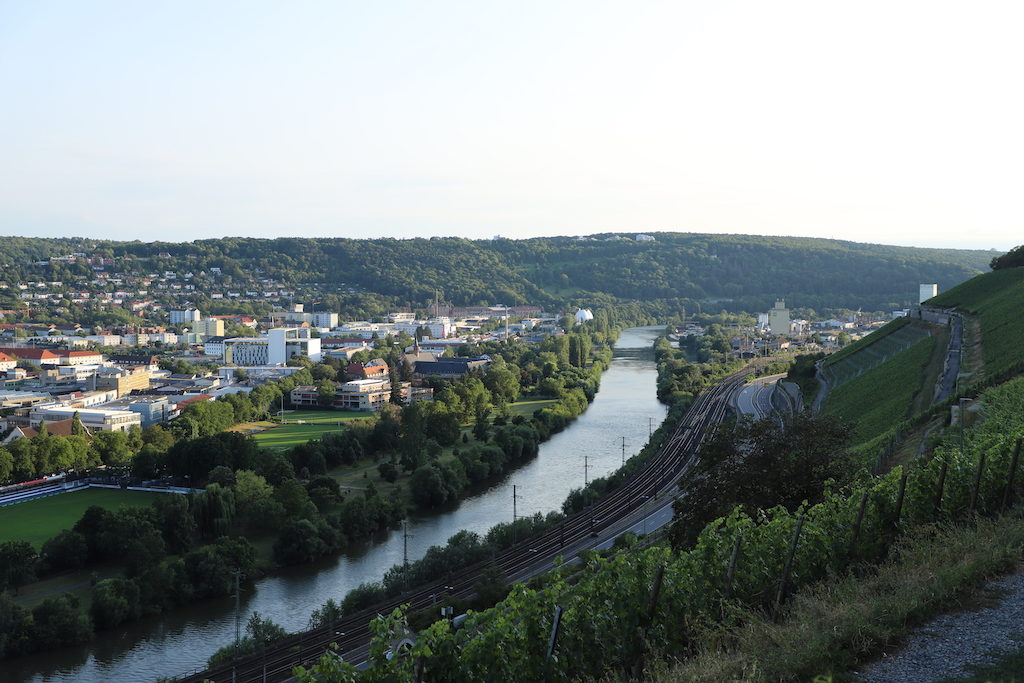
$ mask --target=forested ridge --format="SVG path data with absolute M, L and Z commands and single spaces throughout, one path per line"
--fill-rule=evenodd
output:
M 115 258 L 113 272 L 183 272 L 220 268 L 230 283 L 266 277 L 291 285 L 318 283 L 384 296 L 382 304 L 423 306 L 432 301 L 437 289 L 445 302 L 460 306 L 485 303 L 530 303 L 545 305 L 633 300 L 685 299 L 718 310 L 762 310 L 782 296 L 794 305 L 816 308 L 846 307 L 878 310 L 915 303 L 918 283 L 935 282 L 944 290 L 988 268 L 993 251 L 910 248 L 811 238 L 685 233 L 656 233 L 656 241 L 639 242 L 603 234 L 587 239 L 558 237 L 517 240 L 470 240 L 461 238 L 397 239 L 289 238 L 266 239 L 224 238 L 183 243 L 3 237 L 0 264 L 9 279 L 53 279 L 46 265 L 32 265 L 49 257 L 78 252 Z M 60 265 L 64 277 L 90 274 L 88 265 Z

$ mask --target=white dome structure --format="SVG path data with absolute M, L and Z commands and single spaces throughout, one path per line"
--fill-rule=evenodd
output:
M 593 313 L 588 309 L 581 309 L 583 308 L 577 310 L 574 317 L 575 317 L 576 324 L 582 324 L 590 320 L 593 320 Z

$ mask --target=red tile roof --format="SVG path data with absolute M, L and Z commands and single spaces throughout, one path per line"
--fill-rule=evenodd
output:
M 41 360 L 45 359 L 50 360 L 59 358 L 60 356 L 47 349 L 41 349 L 29 347 L 9 347 L 7 348 L 0 348 L 0 352 L 8 354 L 24 360 Z

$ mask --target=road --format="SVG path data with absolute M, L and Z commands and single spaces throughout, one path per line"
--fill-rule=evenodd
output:
M 402 604 L 409 604 L 412 611 L 436 604 L 437 595 L 448 595 L 462 599 L 472 598 L 474 585 L 485 568 L 496 566 L 511 580 L 523 580 L 550 569 L 557 555 L 570 562 L 583 549 L 606 547 L 625 530 L 665 525 L 671 518 L 672 491 L 689 470 L 701 442 L 711 427 L 722 421 L 751 370 L 745 369 L 728 376 L 699 396 L 655 455 L 626 482 L 584 510 L 565 519 L 560 525 L 501 552 L 492 561 L 475 565 L 435 583 L 425 585 L 352 615 L 347 615 L 335 625 L 288 636 L 267 649 L 264 654 L 197 673 L 181 680 L 193 683 L 208 680 L 217 682 L 280 681 L 288 679 L 295 665 L 315 663 L 330 643 L 339 642 L 346 662 L 366 662 L 371 638 L 369 623 L 376 615 L 388 613 Z
M 756 420 L 771 417 L 773 410 L 771 403 L 771 392 L 775 389 L 775 384 L 785 374 L 779 374 L 755 379 L 738 392 L 736 399 L 736 407 L 741 414 L 749 416 Z

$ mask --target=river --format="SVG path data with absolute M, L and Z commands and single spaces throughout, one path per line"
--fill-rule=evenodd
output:
M 587 411 L 566 429 L 541 445 L 538 457 L 487 490 L 464 500 L 451 512 L 410 520 L 408 546 L 409 560 L 420 558 L 431 545 L 440 545 L 461 528 L 483 533 L 496 523 L 512 520 L 512 488 L 515 484 L 519 516 L 559 509 L 569 490 L 583 485 L 585 456 L 590 479 L 612 472 L 622 463 L 622 437 L 626 437 L 626 458 L 636 453 L 647 440 L 650 427 L 657 428 L 666 415 L 666 408 L 656 400 L 656 370 L 651 345 L 663 327 L 625 329 L 618 339 L 611 367 L 603 375 L 599 392 Z M 63 681 L 150 681 L 203 668 L 209 655 L 234 639 L 233 598 L 204 602 L 98 634 L 91 644 L 42 653 L 0 664 L 0 680 Z M 241 598 L 244 615 L 256 611 L 292 632 L 306 628 L 310 613 L 331 597 L 340 600 L 353 586 L 378 579 L 389 567 L 403 561 L 403 537 L 401 531 L 391 531 L 384 540 L 353 554 L 345 554 L 317 564 L 291 569 L 260 580 Z

